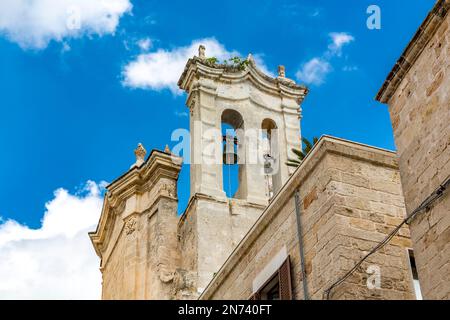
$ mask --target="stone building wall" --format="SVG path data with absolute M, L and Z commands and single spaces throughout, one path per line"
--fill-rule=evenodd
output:
M 240 201 L 236 199 L 232 199 L 225 201 L 220 201 L 214 198 L 198 195 L 191 200 L 191 204 L 186 211 L 181 217 L 178 227 L 178 231 L 180 242 L 181 268 L 189 272 L 191 276 L 190 280 L 196 289 L 196 292 L 180 292 L 180 298 L 197 298 L 211 280 L 213 276 L 219 269 L 262 212 L 263 207 L 248 204 L 244 201 Z M 201 254 L 197 254 L 200 250 Z
M 293 299 L 303 299 L 303 288 L 296 220 L 294 192 L 298 187 L 301 201 L 301 214 L 307 285 L 311 299 L 323 299 L 325 290 L 341 276 L 353 267 L 365 254 L 388 234 L 405 217 L 405 212 L 396 158 L 394 153 L 324 136 L 299 168 L 264 212 L 203 293 L 200 299 L 249 299 L 264 281 L 262 276 L 270 277 L 269 269 L 276 269 L 283 251 L 290 257 Z M 358 271 L 331 292 L 331 299 L 414 299 L 407 249 L 410 245 L 408 230 L 405 226 L 392 242 L 369 258 Z M 382 288 L 369 290 L 366 284 L 369 274 L 365 272 L 370 264 L 380 267 Z
M 152 154 L 144 165 L 134 167 L 124 175 L 110 185 L 105 198 L 103 210 L 97 230 L 89 234 L 101 259 L 101 269 L 103 278 L 102 299 L 170 299 L 174 297 L 174 285 L 180 263 L 177 234 L 177 210 L 176 183 L 180 166 L 174 163 L 171 155 L 157 151 Z
M 407 211 L 411 213 L 436 189 L 450 176 L 450 16 L 450 1 L 439 0 L 407 48 L 378 95 L 379 101 L 388 103 L 399 159 L 399 164 Z M 421 287 L 425 299 L 450 299 L 450 196 L 447 190 L 442 198 L 426 212 L 421 212 L 410 224 L 411 234 Z

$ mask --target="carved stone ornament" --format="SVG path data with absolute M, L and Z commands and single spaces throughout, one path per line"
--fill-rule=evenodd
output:
M 200 45 L 198 51 L 198 57 L 202 59 L 206 58 L 205 57 L 205 47 L 204 45 Z
M 128 219 L 125 224 L 125 233 L 128 235 L 130 235 L 136 230 L 137 224 L 136 218 L 132 217 L 133 218 Z
M 164 283 L 168 283 L 174 280 L 174 271 L 172 271 L 168 270 L 168 267 L 161 263 L 157 265 L 157 269 L 159 276 L 160 280 Z
M 278 76 L 281 77 L 285 78 L 285 66 L 281 65 L 279 65 L 278 68 Z
M 195 97 L 194 97 L 191 102 L 188 106 L 190 112 L 191 118 L 194 114 L 195 100 Z
M 173 184 L 165 183 L 161 185 L 160 190 L 159 188 L 160 193 L 165 194 L 171 197 L 175 197 L 175 185 Z
M 139 143 L 137 148 L 134 151 L 135 157 L 136 155 L 136 160 L 135 165 L 139 166 L 143 164 L 145 160 L 145 156 L 147 152 L 146 150 L 141 143 Z

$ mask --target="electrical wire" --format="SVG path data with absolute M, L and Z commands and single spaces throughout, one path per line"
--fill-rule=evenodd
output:
M 379 243 L 367 254 L 350 270 L 343 276 L 335 282 L 324 292 L 327 301 L 330 299 L 330 294 L 333 289 L 345 281 L 354 271 L 358 269 L 365 260 L 385 245 L 394 237 L 404 224 L 409 224 L 415 217 L 418 213 L 424 210 L 429 210 L 434 202 L 442 196 L 444 192 L 450 185 L 450 175 L 443 184 L 442 184 L 436 189 L 409 215 L 383 240 Z

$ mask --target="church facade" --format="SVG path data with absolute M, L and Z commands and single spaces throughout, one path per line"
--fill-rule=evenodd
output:
M 405 202 L 404 192 L 409 192 L 404 153 L 393 123 L 400 159 L 395 152 L 323 135 L 298 168 L 287 167 L 286 160 L 295 157 L 291 149 L 301 147 L 301 104 L 308 92 L 307 88 L 286 77 L 284 67 L 280 65 L 277 77 L 270 77 L 259 70 L 251 55 L 237 65 L 221 65 L 206 55 L 207 49 L 200 45 L 198 55 L 189 59 L 178 83 L 179 87 L 186 92 L 190 118 L 190 199 L 182 214 L 178 216 L 177 181 L 183 159 L 172 153 L 168 147 L 163 151 L 153 150 L 146 159 L 146 149 L 141 145 L 135 150 L 136 162 L 129 170 L 107 187 L 101 216 L 96 231 L 89 233 L 95 249 L 101 259 L 102 299 L 419 299 L 418 281 L 425 278 L 426 263 L 419 238 L 413 235 L 413 245 L 405 218 L 412 205 Z M 238 188 L 234 194 L 227 193 L 223 165 L 234 164 L 237 171 Z M 448 97 L 437 112 L 449 128 Z M 440 243 L 449 229 L 447 219 L 440 222 L 441 238 L 432 238 Z M 439 33 L 445 40 L 443 56 L 448 60 L 448 29 Z M 449 255 L 444 252 L 436 273 L 445 270 Z M 448 298 L 448 278 L 437 285 L 445 287 L 439 298 Z M 391 107 L 391 114 L 401 113 L 401 105 Z M 448 9 L 448 1 L 443 0 L 436 3 Z M 448 14 L 440 18 L 448 28 Z M 431 93 L 444 96 L 445 88 Z M 415 258 L 413 249 L 421 249 L 419 257 Z M 233 135 L 224 134 L 225 127 L 232 131 Z M 448 63 L 442 72 L 448 76 Z M 444 203 L 442 213 L 449 209 Z M 422 90 L 418 85 L 410 90 Z M 426 290 L 426 297 L 434 297 Z

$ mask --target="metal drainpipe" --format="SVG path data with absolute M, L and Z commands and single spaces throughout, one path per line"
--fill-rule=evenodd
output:
M 309 296 L 307 286 L 306 276 L 305 263 L 303 247 L 302 231 L 301 218 L 301 210 L 300 206 L 301 202 L 298 189 L 295 192 L 295 209 L 296 213 L 297 231 L 298 238 L 299 244 L 299 249 L 301 265 L 302 280 L 303 288 L 304 300 L 309 300 Z

